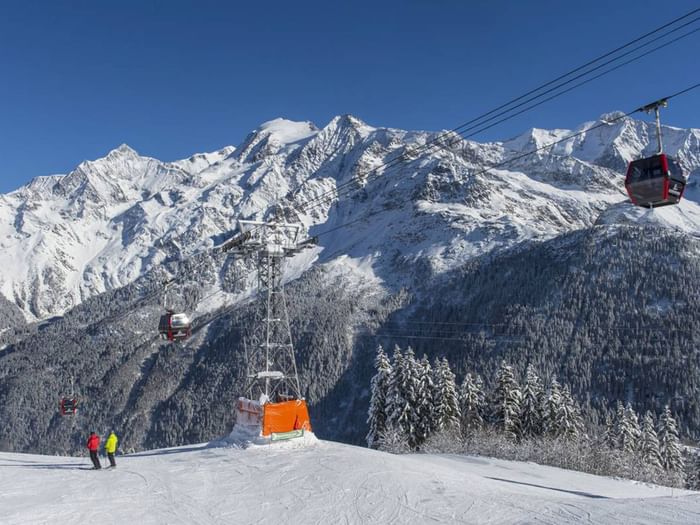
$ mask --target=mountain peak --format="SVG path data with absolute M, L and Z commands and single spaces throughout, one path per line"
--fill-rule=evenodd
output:
M 310 137 L 318 133 L 318 128 L 312 122 L 308 121 L 301 122 L 288 120 L 283 118 L 276 118 L 262 124 L 257 131 L 260 134 L 265 133 L 269 136 L 273 137 L 279 142 L 283 144 L 288 144 L 300 141 Z
M 117 147 L 111 150 L 107 155 L 107 157 L 112 156 L 139 156 L 138 152 L 125 143 L 123 143 Z
M 532 152 L 543 148 L 550 144 L 554 144 L 561 141 L 571 134 L 570 130 L 562 129 L 554 129 L 550 130 L 537 128 L 531 128 L 530 130 L 518 136 L 503 143 L 504 147 L 511 150 L 527 152 L 528 151 Z
M 360 119 L 350 114 L 342 114 L 344 115 L 339 115 L 333 118 L 329 124 L 330 125 L 335 125 L 339 127 L 347 127 L 352 128 L 359 131 L 364 130 L 370 131 L 375 129 L 370 126 Z
M 609 123 L 611 124 L 619 120 L 627 119 L 631 118 L 621 111 L 617 110 L 616 111 L 612 111 L 601 115 L 598 120 L 604 123 Z
M 242 145 L 236 150 L 238 158 L 245 162 L 255 162 L 267 156 L 276 154 L 282 150 L 289 151 L 297 148 L 301 143 L 310 139 L 318 134 L 320 130 L 310 121 L 301 122 L 293 121 L 282 118 L 276 118 L 262 124 L 248 135 Z

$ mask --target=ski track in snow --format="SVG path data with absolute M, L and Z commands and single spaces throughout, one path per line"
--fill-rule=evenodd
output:
M 663 524 L 700 522 L 700 494 L 537 465 L 475 457 L 425 454 L 397 456 L 348 445 L 319 441 L 299 446 L 291 442 L 244 449 L 198 445 L 119 456 L 117 470 L 90 471 L 88 458 L 38 456 L 0 452 L 0 524 L 50 523 L 54 524 L 115 523 L 163 524 L 271 524 L 295 521 L 318 524 L 543 523 L 547 524 L 624 523 Z

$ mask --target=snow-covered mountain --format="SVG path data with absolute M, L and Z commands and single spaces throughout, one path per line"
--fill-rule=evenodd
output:
M 490 171 L 485 169 L 568 136 L 569 130 L 533 130 L 507 142 L 482 144 L 444 135 L 425 155 L 410 153 L 436 139 L 439 134 L 372 127 L 348 115 L 337 117 L 321 129 L 310 123 L 279 119 L 264 123 L 239 145 L 169 163 L 142 156 L 124 144 L 100 159 L 81 163 L 71 174 L 39 177 L 15 191 L 0 196 L 0 293 L 20 308 L 29 321 L 60 315 L 92 296 L 124 286 L 161 264 L 203 251 L 222 241 L 235 227 L 236 218 L 263 218 L 274 203 L 281 203 L 315 235 L 352 222 L 322 237 L 317 262 L 393 287 L 415 279 L 415 263 L 434 274 L 449 270 L 480 254 L 531 239 L 543 240 L 594 224 L 609 206 L 626 201 L 621 174 L 629 159 L 651 152 L 655 144 L 652 125 L 628 117 Z M 665 127 L 666 149 L 691 173 L 700 168 L 700 131 Z M 658 211 L 675 227 L 697 232 L 700 221 L 697 184 L 692 178 L 685 202 L 678 208 Z M 302 274 L 315 260 L 308 257 L 297 262 L 294 275 Z M 581 126 L 577 132 L 617 116 L 613 114 Z M 327 199 L 338 189 L 340 196 Z M 215 281 L 212 291 L 222 287 Z
M 293 520 L 309 523 L 383 524 L 466 523 L 543 523 L 547 524 L 604 523 L 686 524 L 696 522 L 700 507 L 699 493 L 597 476 L 534 464 L 470 456 L 427 454 L 397 455 L 319 440 L 302 444 L 292 441 L 246 449 L 205 444 L 117 456 L 117 468 L 110 471 L 90 472 L 87 458 L 0 453 L 0 503 L 0 521 L 5 524 L 98 522 L 103 524 L 133 522 L 146 524 L 239 523 L 274 524 Z
M 503 358 L 520 370 L 532 362 L 543 376 L 558 375 L 596 419 L 619 399 L 657 413 L 669 402 L 687 436 L 700 436 L 700 405 L 694 402 L 700 380 L 700 238 L 697 131 L 665 128 L 668 148 L 692 175 L 683 203 L 651 211 L 627 204 L 620 169 L 636 149 L 651 151 L 653 138 L 650 125 L 629 119 L 609 123 L 610 115 L 582 127 L 576 139 L 556 146 L 558 153 L 522 154 L 567 135 L 567 131 L 532 131 L 505 143 L 481 144 L 433 134 L 372 127 L 351 116 L 341 116 L 320 129 L 311 124 L 274 120 L 250 134 L 240 146 L 169 164 L 146 158 L 124 147 L 65 176 L 40 179 L 0 198 L 0 288 L 9 301 L 0 301 L 0 421 L 0 449 L 20 451 L 76 451 L 82 447 L 81 426 L 56 416 L 56 401 L 75 379 L 84 425 L 116 425 L 138 450 L 205 441 L 222 433 L 233 421 L 233 405 L 245 387 L 245 338 L 254 322 L 254 262 L 231 254 L 213 255 L 210 249 L 231 235 L 237 218 L 263 218 L 281 209 L 288 220 L 301 221 L 320 244 L 288 261 L 286 273 L 292 334 L 301 382 L 318 436 L 361 444 L 365 432 L 369 385 L 376 346 L 411 345 L 418 355 L 449 358 L 460 381 L 469 370 L 489 379 Z M 178 275 L 171 298 L 194 317 L 193 337 L 181 346 L 161 342 L 155 332 L 163 300 L 162 278 Z M 63 313 L 61 317 L 25 327 L 19 310 L 30 320 Z M 437 138 L 441 144 L 422 156 L 415 153 Z

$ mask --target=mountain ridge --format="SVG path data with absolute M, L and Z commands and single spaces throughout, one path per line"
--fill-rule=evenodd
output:
M 435 214 L 432 202 L 454 194 L 450 199 L 468 204 L 465 209 L 452 206 L 450 213 L 470 217 L 479 206 L 487 224 L 491 215 L 484 207 L 503 208 L 502 225 L 522 232 L 525 222 L 538 223 L 538 215 L 527 217 L 533 208 L 524 201 L 538 196 L 536 206 L 558 230 L 594 223 L 592 214 L 580 212 L 591 205 L 593 214 L 623 196 L 619 169 L 630 159 L 635 148 L 647 151 L 650 145 L 649 123 L 627 119 L 553 146 L 552 152 L 541 152 L 489 171 L 482 167 L 485 159 L 497 164 L 541 146 L 545 138 L 562 139 L 567 130 L 532 130 L 509 142 L 484 144 L 454 138 L 428 154 L 388 168 L 383 166 L 409 150 L 445 138 L 440 134 L 371 127 L 352 115 L 341 115 L 320 129 L 311 123 L 277 119 L 265 123 L 249 135 L 239 147 L 228 147 L 170 163 L 141 155 L 124 143 L 97 160 L 81 162 L 70 174 L 34 179 L 24 186 L 0 197 L 0 232 L 3 248 L 13 241 L 22 247 L 11 256 L 25 260 L 27 271 L 8 275 L 8 265 L 0 266 L 1 293 L 21 309 L 29 321 L 60 315 L 92 294 L 124 285 L 173 256 L 184 256 L 212 247 L 212 237 L 231 230 L 237 217 L 260 218 L 275 201 L 300 209 L 308 199 L 315 204 L 311 212 L 296 215 L 308 228 L 324 224 L 330 217 L 330 204 L 313 201 L 350 181 L 354 192 L 382 191 L 383 208 L 393 206 L 382 181 L 394 180 L 397 198 L 410 175 L 415 181 L 409 197 L 420 205 L 421 213 Z M 698 131 L 663 128 L 670 148 L 690 172 L 700 166 Z M 561 193 L 560 203 L 550 203 L 552 190 Z M 588 193 L 585 199 L 573 195 L 576 189 Z M 535 227 L 533 237 L 547 234 Z M 342 208 L 343 197 L 335 204 Z
M 338 117 L 316 132 L 307 123 L 274 122 L 286 138 L 270 140 L 269 129 L 249 141 L 255 151 L 224 149 L 201 171 L 130 157 L 134 172 L 113 174 L 87 164 L 75 177 L 91 185 L 74 185 L 67 197 L 8 194 L 0 198 L 0 289 L 11 301 L 0 302 L 0 348 L 0 419 L 9 423 L 0 430 L 0 441 L 11 450 L 42 451 L 46 441 L 77 451 L 83 439 L 55 414 L 55 402 L 73 374 L 85 422 L 121 427 L 139 449 L 198 442 L 222 433 L 233 421 L 232 405 L 245 387 L 245 343 L 255 319 L 255 260 L 211 251 L 231 235 L 237 218 L 264 220 L 276 213 L 303 225 L 306 234 L 318 237 L 318 245 L 286 261 L 284 271 L 300 376 L 318 436 L 358 443 L 363 437 L 375 345 L 410 345 L 431 358 L 448 356 L 459 377 L 470 370 L 488 373 L 506 356 L 519 371 L 528 359 L 559 375 L 598 419 L 617 398 L 633 403 L 639 412 L 669 401 L 688 435 L 700 435 L 700 406 L 693 400 L 700 364 L 693 346 L 700 337 L 700 306 L 698 302 L 700 207 L 696 178 L 700 153 L 680 130 L 685 169 L 693 171 L 682 203 L 650 211 L 630 205 L 623 189 L 624 147 L 610 147 L 624 127 L 607 128 L 605 145 L 594 132 L 581 145 L 596 162 L 553 152 L 527 156 L 500 143 L 481 144 L 442 134 L 375 128 L 350 117 Z M 175 278 L 167 304 L 194 317 L 193 337 L 181 346 L 160 342 L 155 331 L 164 300 L 163 280 Z M 445 341 L 436 328 L 454 322 L 483 326 L 483 337 L 464 330 Z M 638 122 L 624 130 L 646 130 L 621 145 L 646 145 L 650 124 Z M 515 331 L 505 338 L 488 327 L 505 323 Z M 414 151 L 437 140 L 441 144 L 422 157 Z M 19 309 L 30 320 L 45 319 L 28 325 L 16 319 Z M 657 384 L 674 391 L 646 395 Z

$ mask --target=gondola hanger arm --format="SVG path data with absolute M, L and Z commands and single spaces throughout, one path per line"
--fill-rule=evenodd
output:
M 653 111 L 657 110 L 661 107 L 668 107 L 668 97 L 666 97 L 653 102 L 639 108 L 634 112 L 644 112 L 649 113 Z

